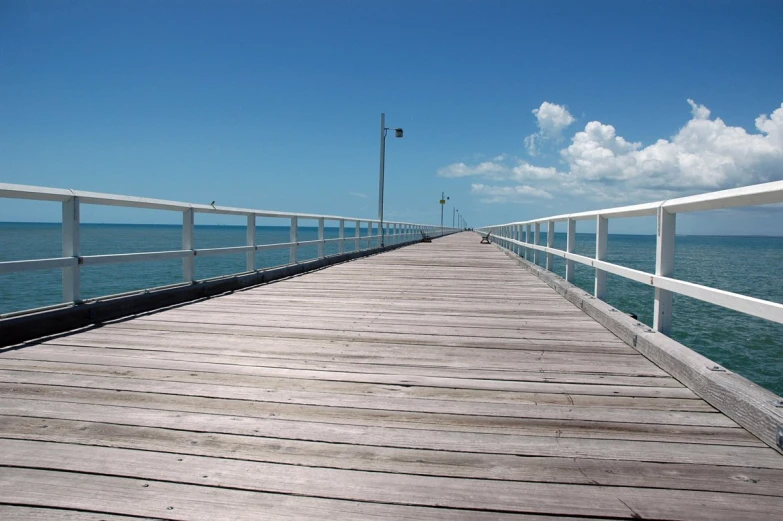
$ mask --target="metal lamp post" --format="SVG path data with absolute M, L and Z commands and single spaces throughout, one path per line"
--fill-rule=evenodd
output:
M 385 140 L 387 132 L 390 128 L 385 127 L 385 113 L 381 113 L 380 134 L 380 160 L 379 183 L 379 195 L 378 212 L 380 239 L 380 243 L 382 247 L 385 245 L 384 236 L 383 213 L 384 187 L 385 155 Z M 395 128 L 395 137 L 399 138 L 403 137 L 403 128 Z
M 443 214 L 445 202 L 449 200 L 449 197 L 445 196 L 445 192 L 442 192 L 441 198 L 439 202 L 440 202 L 441 208 L 441 237 L 443 234 Z

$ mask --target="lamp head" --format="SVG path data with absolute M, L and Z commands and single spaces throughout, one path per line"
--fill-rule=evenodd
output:
M 403 136 L 403 129 L 401 128 L 396 128 L 395 131 L 395 137 L 398 138 L 402 138 Z

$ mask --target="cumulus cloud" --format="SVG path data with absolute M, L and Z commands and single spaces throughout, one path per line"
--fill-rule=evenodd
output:
M 768 115 L 764 113 L 755 119 L 755 132 L 748 132 L 743 127 L 729 126 L 719 118 L 712 118 L 708 108 L 690 99 L 691 119 L 673 136 L 645 146 L 641 143 L 629 141 L 619 135 L 613 126 L 599 121 L 590 121 L 572 137 L 571 143 L 560 151 L 561 167 L 538 166 L 521 159 L 506 155 L 475 165 L 458 163 L 439 169 L 439 175 L 450 177 L 480 177 L 494 181 L 517 182 L 517 186 L 499 186 L 474 185 L 474 191 L 489 201 L 517 200 L 520 195 L 527 197 L 546 197 L 556 193 L 587 197 L 596 200 L 626 202 L 661 199 L 783 179 L 783 104 Z M 559 118 L 559 123 L 547 128 L 547 134 L 569 125 L 568 118 Z M 546 103 L 535 113 L 538 119 Z M 557 114 L 547 106 L 548 113 Z
M 438 176 L 454 178 L 472 176 L 481 177 L 497 181 L 510 180 L 518 181 L 552 179 L 558 176 L 557 168 L 535 166 L 508 155 L 494 157 L 493 161 L 487 161 L 473 165 L 468 165 L 462 162 L 456 163 L 440 168 L 437 172 Z
M 559 141 L 562 137 L 563 130 L 572 124 L 576 120 L 564 106 L 544 101 L 539 108 L 533 110 L 532 113 L 536 116 L 537 124 L 539 131 L 526 137 L 524 140 L 525 146 L 529 154 L 533 156 L 538 155 L 541 143 L 550 140 Z
M 472 176 L 481 176 L 493 178 L 503 178 L 506 167 L 499 162 L 505 159 L 499 155 L 495 160 L 482 162 L 474 165 L 468 165 L 464 163 L 455 163 L 439 169 L 437 172 L 437 176 L 454 178 Z
M 639 143 L 631 143 L 616 134 L 614 127 L 594 121 L 587 124 L 584 131 L 579 132 L 573 137 L 572 144 L 560 152 L 570 174 L 589 182 L 623 183 L 635 188 L 653 189 L 662 188 L 677 191 L 708 191 L 770 181 L 783 177 L 783 142 L 780 138 L 783 127 L 783 104 L 768 117 L 764 114 L 755 120 L 758 133 L 748 133 L 745 129 L 726 125 L 720 118 L 710 119 L 710 110 L 688 99 L 692 109 L 692 119 L 669 140 L 661 139 L 645 148 Z
M 545 198 L 546 199 L 552 199 L 552 195 L 544 190 L 526 185 L 510 186 L 489 186 L 482 184 L 472 184 L 471 188 L 471 192 L 480 196 L 480 200 L 487 203 L 510 202 L 526 202 L 535 199 Z

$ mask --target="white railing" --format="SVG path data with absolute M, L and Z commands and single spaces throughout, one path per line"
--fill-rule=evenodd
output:
M 540 251 L 546 254 L 546 269 L 552 271 L 554 255 L 566 259 L 566 281 L 574 283 L 574 262 L 595 267 L 594 296 L 603 300 L 606 292 L 606 273 L 611 273 L 655 288 L 653 328 L 665 334 L 670 334 L 672 319 L 672 294 L 676 293 L 779 323 L 783 323 L 783 304 L 755 298 L 672 278 L 674 267 L 674 252 L 676 214 L 681 213 L 744 206 L 753 206 L 783 202 L 783 180 L 768 183 L 657 202 L 556 216 L 484 227 L 476 229 L 485 236 L 489 233 L 495 242 L 528 260 L 538 264 Z M 657 236 L 655 273 L 649 273 L 607 262 L 608 219 L 657 215 Z M 595 259 L 574 253 L 576 238 L 576 221 L 596 219 L 596 242 Z M 567 222 L 567 245 L 565 251 L 553 248 L 556 222 Z M 541 245 L 541 224 L 547 225 L 547 245 Z M 533 231 L 531 242 L 531 226 Z
M 325 257 L 325 244 L 338 243 L 338 254 L 344 253 L 346 241 L 353 241 L 353 250 L 357 251 L 413 241 L 425 235 L 431 237 L 454 233 L 453 229 L 413 223 L 361 218 L 326 215 L 280 212 L 199 204 L 72 190 L 0 183 L 0 198 L 22 199 L 60 202 L 62 206 L 62 256 L 56 258 L 8 261 L 0 263 L 0 274 L 36 270 L 62 269 L 62 302 L 74 304 L 80 302 L 80 271 L 82 266 L 118 263 L 182 259 L 183 284 L 198 282 L 195 278 L 195 257 L 200 256 L 246 254 L 246 272 L 256 271 L 256 251 L 289 248 L 289 264 L 296 264 L 298 247 L 317 245 L 317 259 Z M 178 250 L 101 255 L 80 255 L 80 207 L 85 204 L 175 211 L 182 213 L 182 248 Z M 196 213 L 246 216 L 246 245 L 220 248 L 196 248 L 194 237 L 194 217 Z M 271 244 L 256 244 L 256 221 L 258 217 L 290 219 L 290 242 Z M 299 241 L 299 219 L 318 220 L 317 240 Z M 324 230 L 326 221 L 337 222 L 339 234 L 336 238 L 325 238 Z M 346 235 L 346 223 L 355 225 L 354 235 Z M 365 225 L 366 234 L 362 235 L 362 225 Z

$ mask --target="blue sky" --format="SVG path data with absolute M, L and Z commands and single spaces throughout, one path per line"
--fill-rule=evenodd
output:
M 505 1 L 227 1 L 8 1 L 0 3 L 0 182 L 58 187 L 255 208 L 374 217 L 377 213 L 379 113 L 386 111 L 388 126 L 405 128 L 404 140 L 388 138 L 386 174 L 386 217 L 437 223 L 442 190 L 474 226 L 659 199 L 783 178 L 783 70 L 780 66 L 782 3 L 777 1 L 539 2 Z M 773 209 L 685 216 L 677 223 L 682 233 L 779 233 L 780 211 Z M 0 200 L 0 220 L 51 221 L 59 219 L 57 205 Z M 177 222 L 176 214 L 96 208 L 85 214 L 94 221 Z M 618 222 L 610 230 L 654 233 L 650 222 Z

